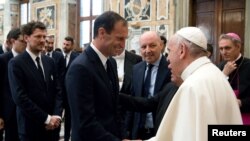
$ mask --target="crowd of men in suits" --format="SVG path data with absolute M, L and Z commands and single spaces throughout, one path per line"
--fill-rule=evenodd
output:
M 54 46 L 55 41 L 53 36 L 47 36 L 46 26 L 41 22 L 32 21 L 16 29 L 12 29 L 7 36 L 7 41 L 2 50 L 3 55 L 0 55 L 0 75 L 5 76 L 0 79 L 1 104 L 0 111 L 0 127 L 4 127 L 5 137 L 5 141 L 58 141 L 60 136 L 60 128 L 63 119 L 64 121 L 64 141 L 84 141 L 96 141 L 100 140 L 105 141 L 127 141 L 127 139 L 137 139 L 144 140 L 152 138 L 157 134 L 157 138 L 167 138 L 160 135 L 168 120 L 161 123 L 167 109 L 176 93 L 182 93 L 177 89 L 184 83 L 188 87 L 189 85 L 183 81 L 183 77 L 172 73 L 171 66 L 164 53 L 167 40 L 159 35 L 154 31 L 148 31 L 141 34 L 140 41 L 140 55 L 130 52 L 125 49 L 125 42 L 128 36 L 128 24 L 126 20 L 118 14 L 112 11 L 107 11 L 96 18 L 93 31 L 94 31 L 93 41 L 87 46 L 81 54 L 74 52 L 74 39 L 69 36 L 65 37 L 62 46 L 62 52 L 55 51 Z M 247 93 L 250 88 L 250 86 L 244 87 L 238 86 L 237 80 L 243 80 L 250 84 L 249 77 L 241 78 L 242 76 L 238 74 L 239 68 L 249 63 L 248 59 L 243 57 L 239 52 L 230 59 L 230 55 L 224 54 L 226 62 L 220 67 L 226 76 L 229 76 L 229 80 L 238 93 L 238 102 L 243 112 L 248 113 L 249 97 Z M 180 31 L 181 35 L 185 40 L 181 38 L 179 43 L 183 50 L 179 58 L 182 62 L 192 63 L 182 58 L 183 52 L 190 60 L 194 61 L 191 49 L 186 46 L 186 40 L 193 42 L 197 40 L 185 35 L 186 31 Z M 205 56 L 206 53 L 205 38 L 202 43 L 198 42 L 195 46 L 202 55 L 196 58 L 197 60 Z M 229 34 L 220 38 L 224 39 L 232 41 L 241 39 L 235 35 Z M 228 49 L 226 43 L 221 43 L 220 49 L 222 54 Z M 171 42 L 172 46 L 168 49 L 172 51 L 178 37 L 175 35 Z M 237 67 L 235 62 L 228 63 L 238 59 L 242 60 L 238 62 Z M 169 58 L 173 59 L 173 53 L 171 53 Z M 203 62 L 209 62 L 209 60 L 203 59 Z M 241 49 L 234 44 L 238 51 Z M 198 28 L 192 28 L 195 32 Z M 201 31 L 196 31 L 200 35 Z
M 63 52 L 54 51 L 54 38 L 51 36 L 47 36 L 47 30 L 43 23 L 39 22 L 30 22 L 30 23 L 23 25 L 19 28 L 12 29 L 8 34 L 6 42 L 0 49 L 4 51 L 0 56 L 0 68 L 2 76 L 0 80 L 1 105 L 0 109 L 1 137 L 1 141 L 3 140 L 3 131 L 4 133 L 4 141 L 35 140 L 52 140 L 59 141 L 60 125 L 63 117 L 65 123 L 64 138 L 65 141 L 69 140 L 70 136 L 71 128 L 69 107 L 67 103 L 67 99 L 64 80 L 67 70 L 71 63 L 78 54 L 73 51 L 74 47 L 74 39 L 69 36 L 65 37 L 62 47 Z

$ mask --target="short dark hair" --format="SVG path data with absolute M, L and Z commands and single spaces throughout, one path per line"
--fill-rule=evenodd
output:
M 62 52 L 62 50 L 60 48 L 56 48 L 55 51 Z
M 213 48 L 212 44 L 207 44 L 207 51 L 211 53 L 212 56 L 213 53 Z
M 68 36 L 64 38 L 66 41 L 71 41 L 72 45 L 74 44 L 74 40 L 73 37 L 69 36 Z
M 97 17 L 94 23 L 94 38 L 96 38 L 98 34 L 98 29 L 101 27 L 103 27 L 106 31 L 109 35 L 110 34 L 114 27 L 117 22 L 122 21 L 124 25 L 128 25 L 127 21 L 121 16 L 117 13 L 112 11 L 107 11 Z
M 21 28 L 21 33 L 24 35 L 31 35 L 34 31 L 34 30 L 38 28 L 38 29 L 45 30 L 46 30 L 46 27 L 42 22 L 38 21 L 32 21 L 28 23 L 23 25 Z
M 165 46 L 167 42 L 167 41 L 166 37 L 162 35 L 161 37 L 160 35 L 160 37 L 163 42 Z
M 21 36 L 21 32 L 20 28 L 13 28 L 15 29 L 11 29 L 7 35 L 7 40 L 13 39 L 17 40 L 19 37 L 20 34 Z

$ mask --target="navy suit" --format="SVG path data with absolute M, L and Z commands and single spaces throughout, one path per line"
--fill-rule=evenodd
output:
M 0 132 L 0 141 L 4 140 L 3 139 L 3 129 L 1 129 Z M 0 117 L 2 117 L 2 115 L 3 109 L 1 108 L 3 108 L 0 102 Z M 4 53 L 2 45 L 0 43 L 0 54 L 3 54 Z M 1 97 L 0 96 L 0 98 L 1 98 Z
M 41 60 L 44 69 L 45 79 L 40 75 L 36 65 L 27 51 L 10 60 L 8 67 L 9 71 L 9 81 L 13 99 L 17 106 L 18 132 L 20 137 L 25 141 L 56 141 L 55 130 L 45 130 L 45 122 L 48 116 L 48 114 L 61 116 L 62 112 L 62 107 L 61 86 L 59 82 L 54 61 L 49 57 L 45 55 L 42 55 Z
M 2 44 L 1 46 L 0 44 L 0 54 L 3 54 L 4 53 L 3 48 Z
M 147 65 L 148 64 L 144 61 L 142 61 L 134 66 L 133 68 L 132 81 L 132 85 L 131 92 L 133 96 L 139 96 L 143 97 L 143 89 L 145 72 Z M 162 90 L 165 84 L 166 84 L 171 81 L 171 73 L 169 69 L 168 68 L 168 62 L 167 62 L 165 57 L 163 56 L 162 55 L 159 65 L 155 82 L 154 91 L 153 93 L 155 94 Z M 134 115 L 128 114 L 128 122 L 129 120 L 130 124 L 132 119 L 132 124 L 131 135 L 132 139 L 137 139 L 138 133 L 139 125 L 141 122 L 140 120 L 142 115 L 140 114 L 142 113 L 134 113 Z M 153 121 L 155 117 L 155 112 L 153 112 Z M 131 125 L 126 125 L 129 126 Z
M 72 50 L 70 57 L 69 55 L 69 61 L 67 67 L 66 64 L 65 60 L 66 61 L 65 59 L 64 61 L 64 69 L 65 67 L 63 78 L 64 78 L 63 81 L 63 106 L 65 110 L 64 117 L 64 141 L 69 141 L 71 130 L 71 117 L 70 110 L 68 102 L 67 94 L 65 84 L 65 76 L 69 67 L 74 59 L 79 55 L 77 52 L 73 52 Z
M 61 79 L 60 82 L 61 80 L 63 84 L 65 71 L 65 66 L 64 57 L 62 53 L 56 51 L 52 51 L 52 57 L 55 62 L 57 71 L 59 73 L 58 76 L 59 74 L 59 79 Z
M 58 77 L 60 81 L 62 86 L 64 85 L 65 71 L 66 67 L 65 69 L 65 64 L 64 57 L 62 53 L 55 51 L 50 52 L 51 55 L 50 56 L 54 61 L 56 65 L 56 70 L 58 73 Z M 58 133 L 57 132 L 58 141 L 60 138 L 60 134 L 61 124 L 60 127 L 57 129 L 56 129 Z
M 8 64 L 9 60 L 13 58 L 13 53 L 10 51 L 0 56 L 0 73 L 2 76 L 0 80 L 0 96 L 1 94 L 0 102 L 2 105 L 2 113 L 0 117 L 3 117 L 5 126 L 4 131 L 5 129 L 5 141 L 19 141 L 17 129 L 16 109 L 16 106 L 12 98 L 12 97 L 9 84 L 8 75 Z
M 78 56 L 72 63 L 66 75 L 66 85 L 69 103 L 71 112 L 72 122 L 72 141 L 121 141 L 121 118 L 119 110 L 118 101 L 119 86 L 117 72 L 117 67 L 114 59 L 110 59 L 112 70 L 111 72 L 113 81 L 113 86 L 106 71 L 99 57 L 93 49 L 90 46 L 85 49 L 85 51 Z

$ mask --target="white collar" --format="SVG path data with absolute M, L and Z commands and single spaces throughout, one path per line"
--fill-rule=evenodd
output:
M 106 66 L 106 64 L 107 58 L 97 49 L 93 43 L 90 44 L 92 45 L 90 45 L 95 52 L 96 52 L 100 59 L 104 67 Z
M 202 56 L 204 57 L 201 57 L 195 60 L 185 68 L 181 75 L 182 80 L 185 81 L 185 79 L 186 79 L 196 70 L 201 66 L 208 63 L 212 63 L 211 62 L 206 56 Z

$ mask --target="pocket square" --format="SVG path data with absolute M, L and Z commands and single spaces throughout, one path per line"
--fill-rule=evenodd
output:
M 51 80 L 53 80 L 53 75 L 51 75 Z

